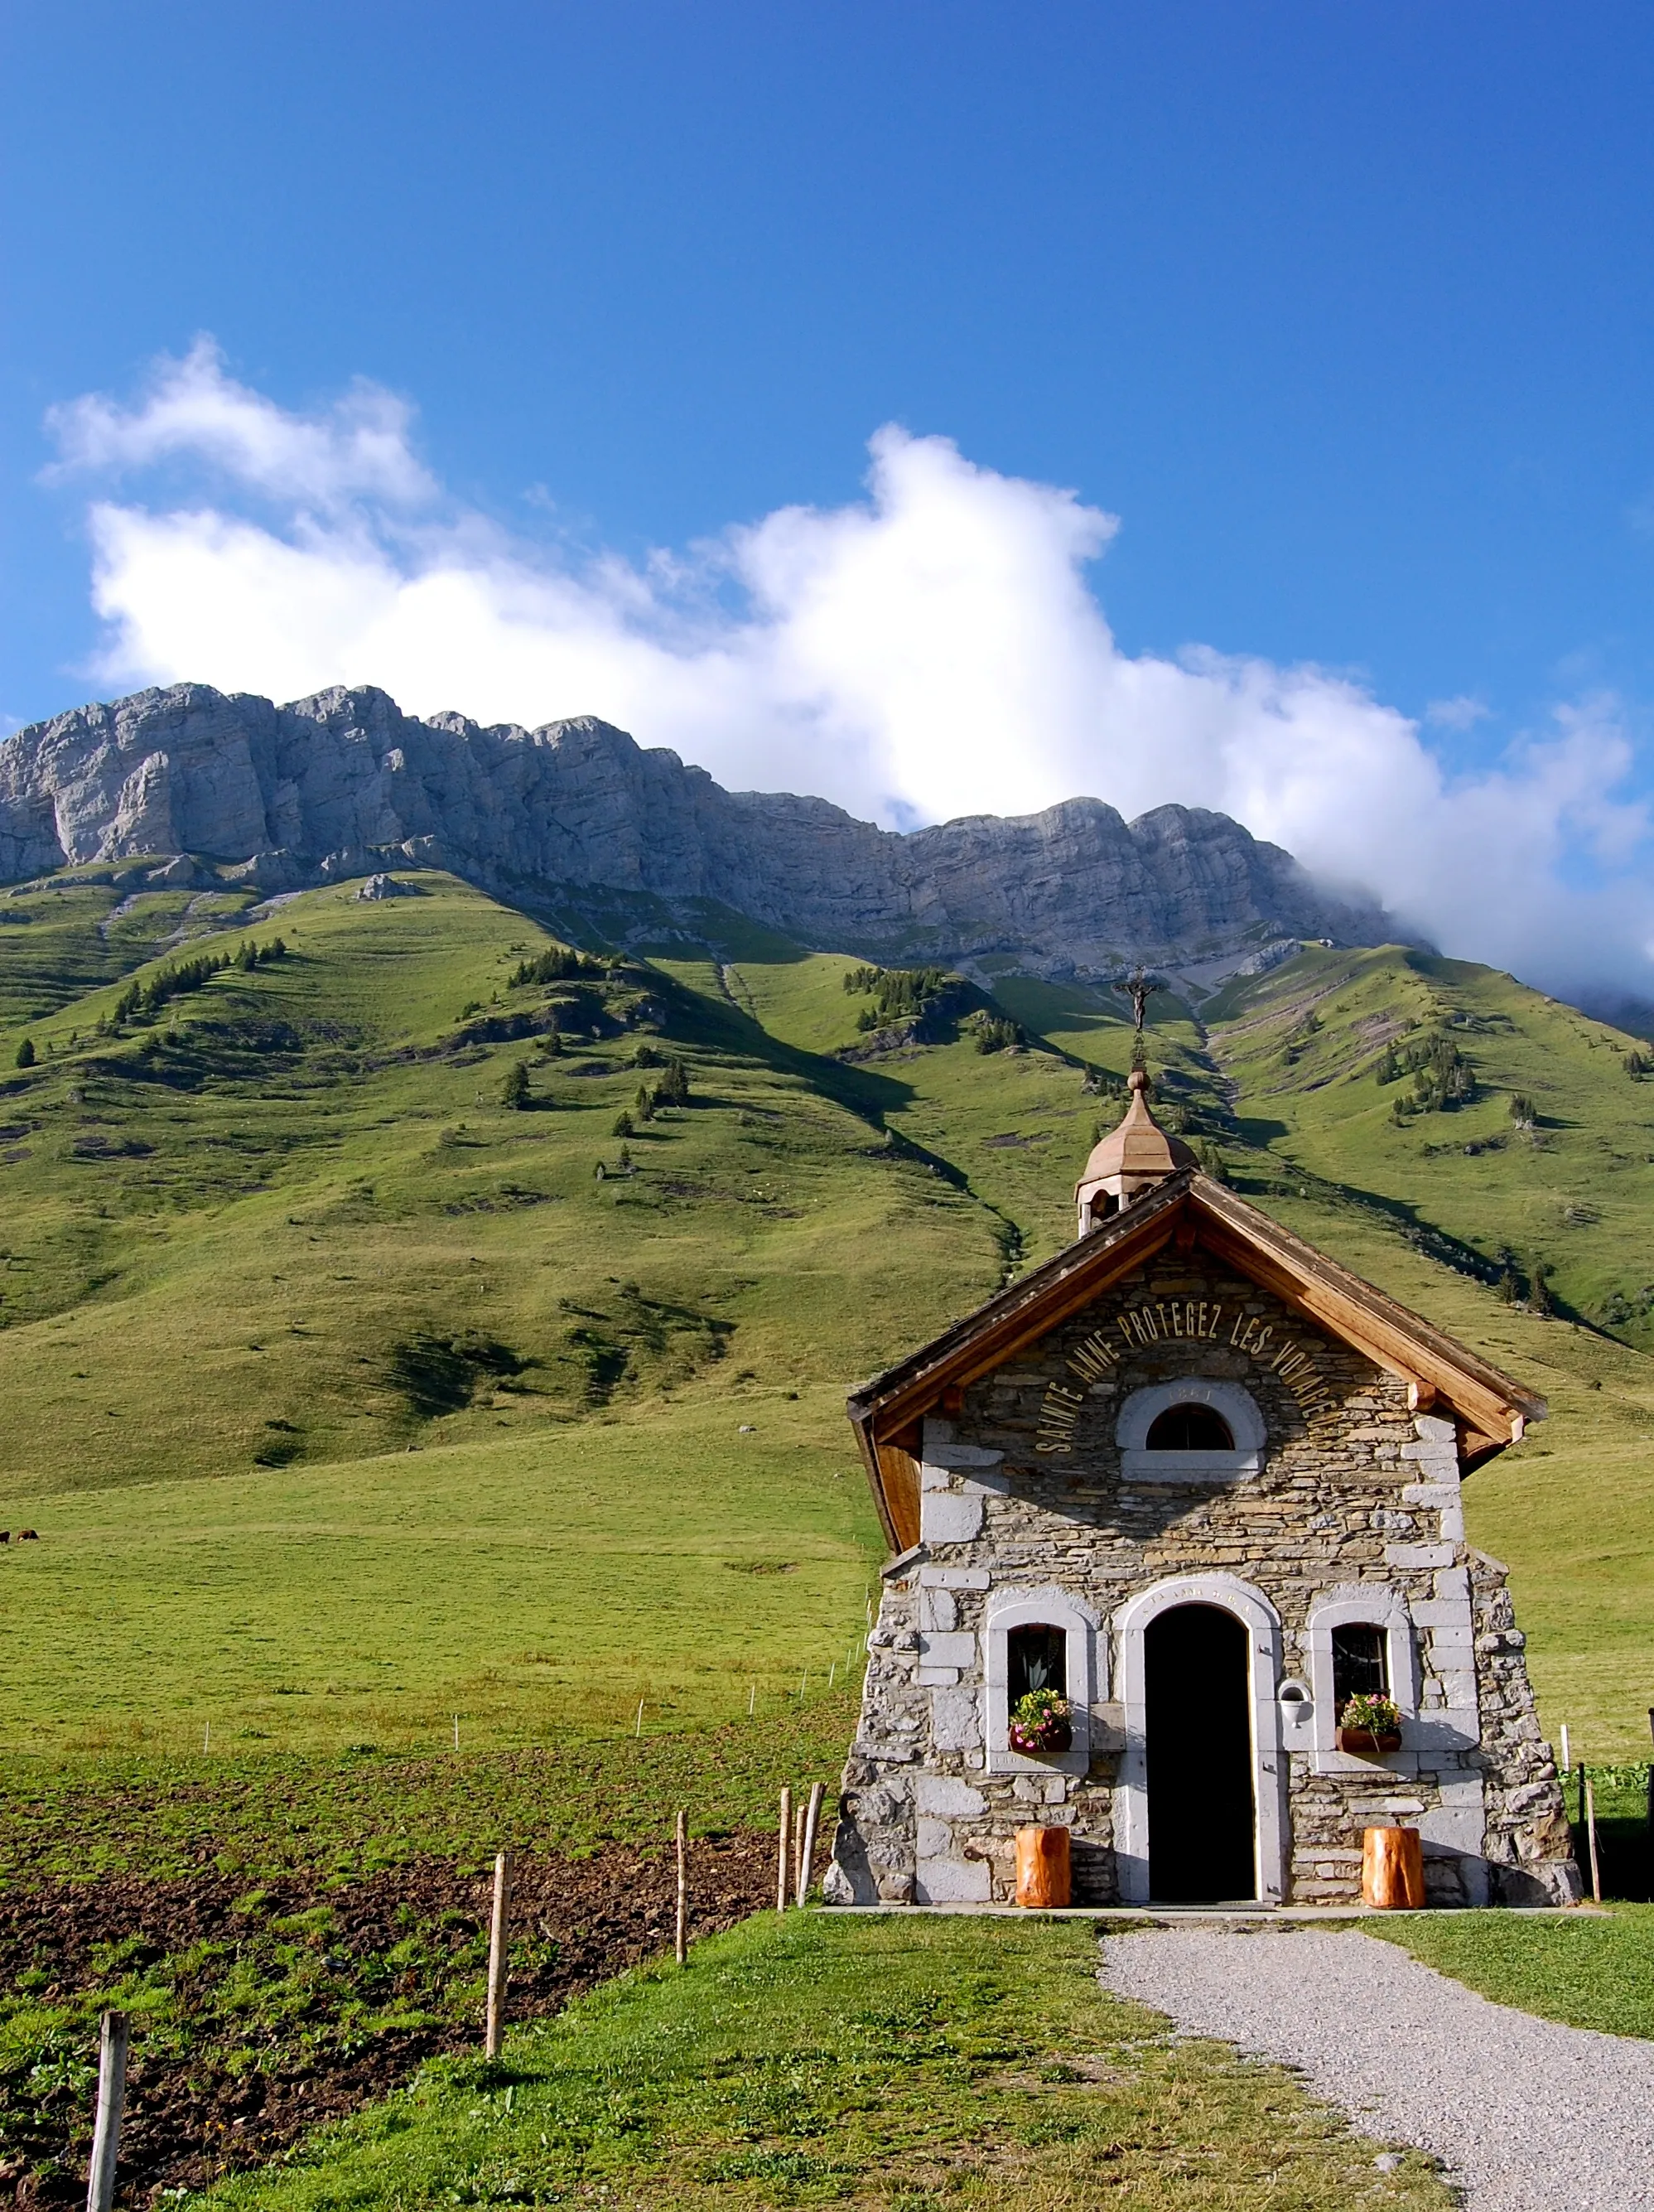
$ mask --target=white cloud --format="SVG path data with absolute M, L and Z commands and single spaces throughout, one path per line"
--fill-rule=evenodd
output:
M 1457 695 L 1451 697 L 1432 701 L 1426 706 L 1424 720 L 1433 726 L 1460 732 L 1467 731 L 1490 717 L 1491 710 L 1485 702 L 1471 695 Z
M 365 496 L 401 505 L 430 499 L 436 486 L 410 451 L 411 409 L 381 387 L 362 381 L 322 416 L 308 418 L 294 416 L 226 375 L 221 353 L 211 338 L 202 337 L 183 361 L 162 360 L 142 407 L 124 410 L 101 395 L 88 395 L 49 412 L 47 422 L 63 458 L 49 475 L 62 477 L 77 471 L 128 471 L 180 457 L 214 464 L 227 477 L 278 501 L 334 511 L 353 498 Z
M 192 460 L 217 472 L 215 496 L 158 508 L 105 498 L 91 507 L 94 605 L 110 627 L 98 674 L 112 684 L 192 679 L 288 699 L 334 683 L 379 684 L 415 713 L 453 707 L 485 720 L 538 721 L 591 711 L 684 755 L 735 787 L 806 789 L 901 824 L 972 811 L 1023 812 L 1092 793 L 1132 813 L 1171 799 L 1230 812 L 1330 879 L 1367 886 L 1447 949 L 1568 990 L 1592 983 L 1654 990 L 1654 899 L 1645 882 L 1648 811 L 1623 793 L 1633 752 L 1613 700 L 1575 702 L 1492 770 L 1453 781 L 1413 721 L 1342 676 L 1191 649 L 1177 660 L 1121 653 L 1085 576 L 1118 526 L 1071 493 L 974 466 L 949 441 L 887 427 L 873 439 L 867 498 L 834 511 L 787 507 L 681 556 L 572 562 L 512 539 L 479 514 L 454 509 L 414 454 L 406 406 L 369 386 L 314 417 L 289 414 L 227 375 L 216 349 L 202 341 L 183 363 L 165 363 L 136 408 L 89 397 L 53 414 L 65 471 L 109 471 Z M 1469 698 L 1438 702 L 1431 721 L 1462 731 L 1486 710 Z

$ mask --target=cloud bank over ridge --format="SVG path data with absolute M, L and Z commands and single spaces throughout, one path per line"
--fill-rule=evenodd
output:
M 1087 578 L 1118 526 L 1068 491 L 975 466 L 949 441 L 887 426 L 872 438 L 866 498 L 835 510 L 788 507 L 687 550 L 636 563 L 527 544 L 447 497 L 416 454 L 407 403 L 367 383 L 313 415 L 292 414 L 233 380 L 204 339 L 183 361 L 163 361 L 133 404 L 91 395 L 53 411 L 57 482 L 92 485 L 93 603 L 108 628 L 94 675 L 110 687 L 191 680 L 289 699 L 330 684 L 377 684 L 418 714 L 452 707 L 484 721 L 537 722 L 591 712 L 698 763 L 730 787 L 809 791 L 897 827 L 972 812 L 1025 813 L 1083 793 L 1135 813 L 1171 799 L 1227 811 L 1335 884 L 1365 886 L 1445 949 L 1561 990 L 1618 988 L 1654 996 L 1654 915 L 1646 805 L 1625 792 L 1633 751 L 1615 700 L 1572 701 L 1491 770 L 1454 780 L 1415 723 L 1340 674 L 1191 648 L 1176 659 L 1121 652 Z M 159 471 L 169 495 L 145 504 L 130 487 Z M 1439 722 L 1463 726 L 1475 702 L 1449 702 Z

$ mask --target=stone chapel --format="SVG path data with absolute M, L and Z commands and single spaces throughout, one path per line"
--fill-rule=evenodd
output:
M 1015 1829 L 1047 1821 L 1069 1827 L 1075 1904 L 1357 1901 L 1364 1827 L 1400 1823 L 1421 1832 L 1428 1901 L 1442 1905 L 1565 1903 L 1581 1893 L 1555 1765 L 1541 1733 L 1503 1566 L 1465 1543 L 1460 1483 L 1544 1415 L 1544 1401 L 1212 1180 L 1154 1120 L 1136 1071 L 1124 1121 L 1096 1146 L 1076 1190 L 1077 1242 L 854 1395 L 848 1406 L 890 1550 L 826 1893 L 830 1903 L 936 1903 L 1010 1898 Z M 1065 1700 L 1067 1747 L 1027 1754 L 1009 1740 L 1018 1702 L 1041 1685 Z M 1358 1692 L 1390 1700 L 1399 1735 L 1355 1740 L 1339 1718 Z

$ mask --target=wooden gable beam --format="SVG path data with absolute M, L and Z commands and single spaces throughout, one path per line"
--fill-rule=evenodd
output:
M 875 1438 L 884 1438 L 921 1417 L 948 1395 L 962 1393 L 973 1382 L 1058 1327 L 1172 1240 L 1177 1215 L 1170 1210 L 1152 1224 L 1145 1224 L 1143 1236 L 1117 1243 L 1098 1252 L 1094 1267 L 1078 1263 L 1059 1289 L 1039 1295 L 976 1334 L 867 1410 Z
M 1503 1444 L 1518 1440 L 1522 1433 L 1525 1410 L 1468 1369 L 1444 1345 L 1433 1344 L 1425 1332 L 1407 1328 L 1332 1283 L 1300 1270 L 1221 1218 L 1209 1213 L 1202 1225 L 1202 1241 L 1219 1257 L 1250 1274 L 1286 1303 L 1409 1385 L 1409 1397 L 1422 1405 L 1444 1397 L 1490 1437 Z
M 1172 1242 L 1184 1253 L 1203 1244 L 1219 1261 L 1275 1293 L 1289 1308 L 1407 1383 L 1411 1411 L 1450 1411 L 1458 1418 L 1463 1461 L 1468 1469 L 1520 1438 L 1527 1419 L 1544 1418 L 1544 1400 L 1525 1391 L 1479 1357 L 1206 1176 L 1186 1168 L 1117 1219 L 993 1298 L 910 1359 L 852 1395 L 848 1408 L 885 1534 L 898 1553 L 918 1541 L 923 1417 L 940 1404 L 955 1411 L 969 1386 L 1068 1320 Z
M 880 1443 L 875 1446 L 882 1495 L 888 1522 L 887 1533 L 892 1540 L 893 1550 L 899 1553 L 918 1543 L 920 1534 L 920 1480 L 918 1460 L 912 1453 L 898 1445 Z

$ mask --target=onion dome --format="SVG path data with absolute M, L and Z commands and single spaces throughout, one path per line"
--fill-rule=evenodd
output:
M 1146 1099 L 1147 1078 L 1142 1069 L 1134 1068 L 1127 1079 L 1131 1096 L 1126 1114 L 1117 1127 L 1100 1140 L 1091 1153 L 1075 1191 L 1079 1237 L 1082 1237 L 1180 1169 L 1196 1164 L 1191 1148 L 1160 1128 L 1150 1111 Z

